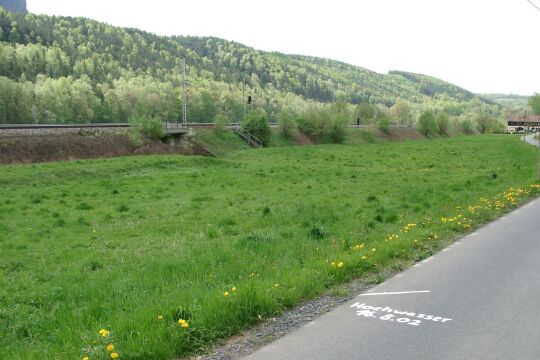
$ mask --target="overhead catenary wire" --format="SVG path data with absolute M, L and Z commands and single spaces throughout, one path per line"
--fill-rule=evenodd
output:
M 538 10 L 540 11 L 540 7 L 535 4 L 530 0 L 527 0 L 528 4 L 529 3 Z

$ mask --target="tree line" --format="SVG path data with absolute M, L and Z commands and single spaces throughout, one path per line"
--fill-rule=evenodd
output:
M 219 113 L 237 122 L 243 115 L 243 99 L 240 88 L 246 87 L 246 92 L 254 98 L 255 105 L 265 111 L 273 122 L 281 110 L 288 108 L 306 108 L 333 103 L 342 97 L 352 107 L 361 104 L 378 104 L 389 109 L 400 102 L 407 102 L 415 109 L 431 107 L 441 108 L 453 116 L 460 116 L 481 105 L 492 113 L 500 112 L 499 107 L 451 84 L 426 76 L 395 71 L 384 75 L 332 60 L 259 51 L 237 43 L 210 37 L 165 37 L 134 29 L 119 28 L 88 19 L 12 13 L 0 10 L 0 30 L 1 122 L 126 122 L 136 113 L 173 121 L 178 119 L 182 103 L 182 60 L 186 59 L 191 87 L 189 98 L 190 122 L 211 122 Z

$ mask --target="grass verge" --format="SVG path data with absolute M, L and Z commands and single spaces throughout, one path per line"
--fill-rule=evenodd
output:
M 372 276 L 396 261 L 417 261 L 426 257 L 447 241 L 513 208 L 539 193 L 539 185 L 534 183 L 538 150 L 510 136 L 475 136 L 421 141 L 389 142 L 353 146 L 331 145 L 275 148 L 234 152 L 224 159 L 176 156 L 131 157 L 21 166 L 0 166 L 0 359 L 109 358 L 106 345 L 113 343 L 121 359 L 169 359 L 197 352 L 263 318 L 273 316 L 303 300 L 317 296 L 331 286 L 368 274 Z

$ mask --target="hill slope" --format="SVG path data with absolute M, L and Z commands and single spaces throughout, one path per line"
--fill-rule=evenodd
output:
M 121 28 L 82 18 L 59 17 L 28 14 L 15 14 L 1 11 L 0 16 L 0 74 L 19 83 L 32 82 L 27 86 L 13 91 L 23 94 L 38 86 L 38 93 L 58 93 L 58 87 L 75 87 L 78 93 L 82 92 L 86 100 L 82 107 L 90 109 L 82 114 L 70 113 L 70 118 L 77 120 L 90 117 L 96 120 L 125 119 L 129 108 L 136 108 L 138 104 L 115 104 L 111 98 L 129 98 L 125 93 L 106 94 L 112 90 L 130 89 L 132 97 L 141 91 L 158 94 L 159 109 L 170 119 L 179 115 L 174 111 L 179 105 L 177 88 L 182 84 L 181 67 L 183 57 L 187 61 L 190 80 L 195 90 L 192 94 L 195 104 L 191 110 L 196 118 L 210 118 L 218 110 L 207 107 L 211 102 L 218 106 L 225 101 L 231 113 L 240 111 L 238 83 L 245 82 L 259 105 L 272 114 L 284 104 L 312 102 L 332 102 L 338 95 L 352 104 L 365 101 L 391 106 L 400 98 L 415 104 L 425 104 L 442 97 L 450 102 L 465 103 L 474 98 L 473 94 L 456 86 L 431 77 L 395 71 L 385 76 L 359 67 L 327 59 L 260 51 L 234 42 L 212 37 L 165 37 L 134 29 Z M 43 108 L 41 100 L 31 104 L 23 104 L 23 108 L 34 107 L 36 111 L 16 116 L 12 121 L 32 117 L 36 121 L 48 121 L 47 115 L 57 120 L 64 117 L 61 109 Z M 62 85 L 52 80 L 69 76 L 73 79 L 62 80 Z M 208 97 L 202 93 L 202 89 L 209 92 Z

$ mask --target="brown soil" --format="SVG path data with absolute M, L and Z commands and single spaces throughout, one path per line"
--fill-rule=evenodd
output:
M 312 140 L 307 136 L 304 134 L 300 132 L 297 132 L 294 138 L 295 143 L 298 145 L 308 145 L 312 144 Z
M 212 154 L 188 138 L 179 141 L 173 146 L 154 140 L 145 140 L 141 146 L 136 145 L 126 134 L 103 134 L 99 135 L 72 135 L 48 136 L 0 137 L 0 164 L 19 164 L 82 159 L 91 158 L 157 154 L 179 154 L 213 156 Z
M 391 128 L 388 134 L 378 130 L 378 136 L 386 140 L 397 141 L 423 139 L 426 137 L 415 128 L 411 127 L 412 128 Z

